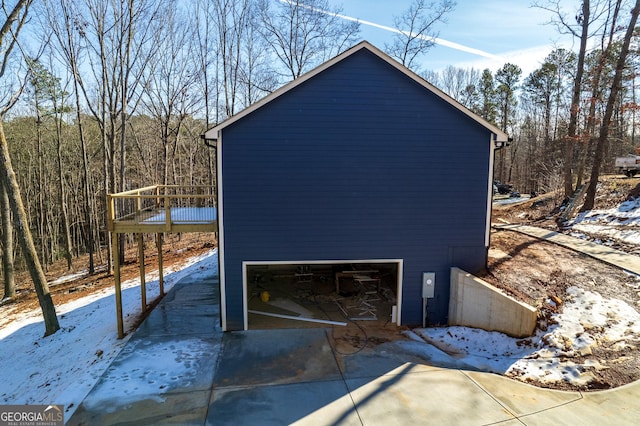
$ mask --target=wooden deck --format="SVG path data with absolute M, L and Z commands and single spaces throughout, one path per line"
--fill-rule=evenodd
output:
M 137 234 L 141 289 L 141 303 L 142 313 L 147 311 L 144 252 L 144 234 L 156 234 L 156 243 L 158 251 L 158 263 L 160 295 L 164 295 L 163 259 L 162 255 L 163 235 L 167 233 L 190 232 L 217 232 L 217 213 L 215 201 L 215 188 L 208 186 L 174 186 L 156 185 L 109 195 L 107 196 L 108 206 L 108 227 L 111 235 L 113 260 L 118 338 L 124 338 L 124 330 L 119 251 L 119 234 L 132 233 Z
M 213 188 L 200 186 L 189 187 L 156 185 L 120 193 L 108 195 L 109 209 L 109 231 L 113 233 L 166 233 L 189 232 L 217 232 L 217 214 L 213 192 Z

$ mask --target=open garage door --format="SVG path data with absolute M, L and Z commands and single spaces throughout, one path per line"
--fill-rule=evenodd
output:
M 402 288 L 402 260 L 390 260 L 309 261 L 283 262 L 243 262 L 245 294 L 245 324 L 248 329 L 330 327 L 338 327 L 356 323 L 371 325 L 399 324 Z

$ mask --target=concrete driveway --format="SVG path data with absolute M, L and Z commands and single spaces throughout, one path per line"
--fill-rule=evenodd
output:
M 70 425 L 134 424 L 261 425 L 307 424 L 314 425 L 406 425 L 410 424 L 509 425 L 609 425 L 634 424 L 640 416 L 640 381 L 611 391 L 587 393 L 546 390 L 521 383 L 493 374 L 438 367 L 412 353 L 409 346 L 389 342 L 371 346 L 349 354 L 339 354 L 332 342 L 331 329 L 260 330 L 225 333 L 220 332 L 218 283 L 216 277 L 198 282 L 186 279 L 177 284 L 132 336 L 124 349 L 68 421 Z

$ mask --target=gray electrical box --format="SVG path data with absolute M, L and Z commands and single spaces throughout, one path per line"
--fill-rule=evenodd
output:
M 423 272 L 422 279 L 422 298 L 434 298 L 435 280 L 435 273 L 431 272 Z

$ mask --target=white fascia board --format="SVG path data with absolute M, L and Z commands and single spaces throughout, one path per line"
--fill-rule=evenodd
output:
M 368 50 L 433 93 L 437 96 L 480 124 L 488 130 L 494 135 L 492 142 L 508 142 L 508 135 L 494 125 L 486 121 L 415 73 L 404 66 L 379 49 L 366 41 L 364 41 L 288 83 L 255 103 L 236 114 L 232 116 L 205 132 L 204 138 L 210 140 L 217 140 L 220 135 L 220 131 L 226 127 L 265 105 L 292 89 L 305 82 L 325 70 L 362 49 Z

